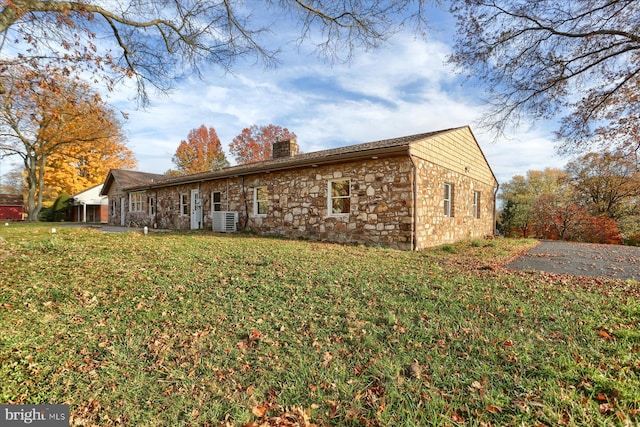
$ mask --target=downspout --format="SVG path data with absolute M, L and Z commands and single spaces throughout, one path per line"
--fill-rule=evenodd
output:
M 200 206 L 199 207 L 199 215 L 198 222 L 199 220 L 199 225 L 198 229 L 204 229 L 204 208 L 203 199 L 201 191 L 201 183 L 202 182 L 198 181 L 198 197 Z
M 412 166 L 413 181 L 412 183 L 413 211 L 413 221 L 411 235 L 411 251 L 417 250 L 417 230 L 418 225 L 417 212 L 418 212 L 417 205 L 417 168 L 413 159 L 413 155 L 409 154 L 409 158 L 411 162 Z
M 242 229 L 243 230 L 245 230 L 247 226 L 249 214 L 248 213 L 248 204 L 246 196 L 245 179 L 244 174 L 242 177 L 242 193 L 244 202 L 245 210 L 245 216 L 244 223 Z
M 493 217 L 492 232 L 492 236 L 496 236 L 497 222 L 497 194 L 499 190 L 500 184 L 499 184 L 496 179 L 496 186 L 494 192 L 494 198 L 493 203 L 494 201 L 493 210 Z
M 154 221 L 153 226 L 154 224 L 154 229 L 157 228 L 158 228 L 158 191 L 155 192 L 154 205 Z

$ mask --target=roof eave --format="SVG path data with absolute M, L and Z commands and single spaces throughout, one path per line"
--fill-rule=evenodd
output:
M 222 169 L 203 176 L 193 177 L 187 177 L 183 180 L 179 179 L 125 188 L 123 190 L 134 191 L 141 191 L 177 185 L 186 185 L 210 180 L 244 176 L 260 173 L 281 171 L 301 168 L 306 167 L 316 167 L 322 165 L 341 163 L 352 161 L 396 156 L 404 154 L 408 154 L 410 143 L 401 145 L 377 148 L 349 153 L 342 153 L 330 155 L 320 158 L 313 157 L 309 158 L 303 155 L 291 157 L 289 161 L 273 163 L 272 162 Z

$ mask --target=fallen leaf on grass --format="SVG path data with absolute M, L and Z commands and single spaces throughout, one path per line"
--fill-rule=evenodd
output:
M 595 399 L 599 401 L 604 402 L 608 401 L 608 399 L 606 395 L 602 393 L 597 393 Z
M 482 384 L 478 381 L 473 381 L 472 383 L 472 387 L 477 389 L 479 390 L 483 389 L 483 388 Z
M 464 423 L 465 421 L 465 419 L 460 415 L 457 412 L 453 412 L 451 416 L 452 421 L 456 422 L 457 423 Z
M 311 420 L 309 412 L 297 407 L 294 407 L 290 409 L 284 409 L 279 415 L 263 419 L 259 423 L 255 422 L 246 423 L 243 427 L 317 427 L 317 425 L 311 422 Z
M 502 412 L 502 408 L 498 406 L 494 405 L 487 405 L 486 408 L 487 411 L 493 414 L 497 413 Z
M 602 403 L 604 404 L 599 405 L 599 410 L 601 414 L 605 414 L 611 411 L 613 411 L 612 410 L 611 406 L 607 403 Z
M 333 359 L 333 355 L 327 351 L 327 352 L 324 353 L 321 364 L 322 366 L 327 368 L 330 366 Z
M 267 408 L 263 406 L 254 406 L 252 409 L 252 414 L 257 417 L 260 418 L 264 417 L 267 411 Z
M 604 330 L 598 330 L 598 335 L 599 335 L 604 338 L 608 340 L 614 339 L 613 338 L 613 336 L 612 336 L 607 332 Z

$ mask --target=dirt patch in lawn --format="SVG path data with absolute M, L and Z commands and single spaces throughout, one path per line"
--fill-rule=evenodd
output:
M 581 243 L 558 241 L 543 241 L 504 267 L 515 270 L 531 270 L 570 275 L 599 277 L 615 279 L 627 279 L 640 280 L 640 247 Z

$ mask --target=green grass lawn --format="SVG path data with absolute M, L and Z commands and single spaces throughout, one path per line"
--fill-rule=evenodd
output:
M 346 246 L 239 235 L 200 233 L 104 234 L 97 230 L 58 226 L 54 235 L 49 226 L 12 225 L 0 230 L 0 403 L 69 403 L 73 425 L 196 426 L 346 425 L 354 426 L 476 425 L 481 426 L 590 425 L 634 425 L 640 422 L 640 285 L 636 282 L 609 281 L 503 270 L 499 265 L 534 242 L 509 240 L 473 241 L 415 253 L 368 247 Z

